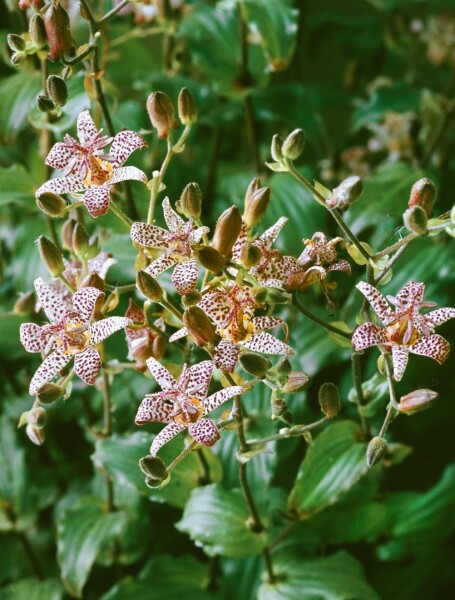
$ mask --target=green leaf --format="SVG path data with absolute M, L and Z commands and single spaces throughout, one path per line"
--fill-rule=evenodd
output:
M 279 576 L 278 582 L 273 584 L 263 583 L 259 590 L 258 599 L 263 600 L 301 599 L 310 600 L 351 600 L 355 599 L 368 600 L 379 600 L 379 597 L 366 581 L 362 567 L 358 561 L 346 552 L 340 552 L 326 558 L 317 558 L 297 559 L 293 557 L 287 560 L 274 561 L 274 567 Z
M 193 491 L 184 511 L 183 517 L 176 525 L 178 530 L 187 534 L 210 556 L 222 555 L 231 558 L 242 558 L 258 554 L 265 546 L 267 541 L 265 533 L 255 533 L 250 530 L 247 525 L 249 514 L 242 492 L 238 489 L 227 491 L 217 484 L 213 484 Z
M 2 590 L 2 600 L 24 600 L 25 598 L 28 600 L 61 600 L 64 591 L 61 585 L 57 580 L 51 579 L 43 581 L 38 581 L 33 578 L 16 581 Z
M 34 191 L 37 187 L 33 179 L 24 166 L 17 164 L 7 168 L 0 168 L 0 206 L 10 203 L 29 202 L 31 207 L 34 208 Z
M 365 402 L 365 405 L 360 407 L 361 413 L 367 418 L 373 417 L 379 409 L 384 409 L 386 399 L 388 392 L 388 383 L 386 378 L 377 371 L 371 378 L 362 383 L 362 389 Z M 354 404 L 358 402 L 357 393 L 353 386 L 348 393 L 348 400 Z
M 99 555 L 113 540 L 121 532 L 124 516 L 121 512 L 107 513 L 102 502 L 95 498 L 87 497 L 79 502 L 77 507 L 71 508 L 63 512 L 57 525 L 57 552 L 58 560 L 61 570 L 61 576 L 66 589 L 73 597 L 82 598 L 82 590 L 88 578 L 93 565 Z
M 368 470 L 365 458 L 367 444 L 359 441 L 359 428 L 357 424 L 351 421 L 343 421 L 334 424 L 321 433 L 309 450 L 299 469 L 296 481 L 289 498 L 289 506 L 291 510 L 297 511 L 301 519 L 307 519 L 327 506 L 333 504 L 355 484 Z
M 35 106 L 35 99 L 41 87 L 41 78 L 39 73 L 33 70 L 25 69 L 1 81 L 0 89 L 0 105 L 2 109 L 0 113 L 0 130 L 7 138 L 12 136 L 22 129 L 26 122 L 27 117 L 30 112 Z
M 419 109 L 421 91 L 417 89 L 412 88 L 408 85 L 401 83 L 390 86 L 383 86 L 375 89 L 370 98 L 360 104 L 353 116 L 353 127 L 354 131 L 371 124 L 380 122 L 385 113 L 390 111 L 401 113 Z

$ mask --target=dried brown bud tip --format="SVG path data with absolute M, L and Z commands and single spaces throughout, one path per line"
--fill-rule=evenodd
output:
M 199 185 L 194 182 L 190 182 L 184 189 L 181 195 L 180 200 L 180 208 L 182 212 L 186 217 L 191 218 L 199 218 L 201 214 L 202 198 L 202 194 Z
M 174 108 L 170 99 L 164 92 L 155 92 L 150 94 L 147 100 L 146 106 L 152 125 L 157 130 L 158 138 L 167 138 L 170 132 L 178 127 L 178 123 L 175 117 Z
M 302 154 L 305 142 L 305 137 L 304 133 L 302 129 L 296 129 L 288 135 L 284 142 L 283 142 L 281 150 L 283 157 L 292 160 L 296 160 Z
M 204 346 L 205 344 L 214 342 L 216 338 L 216 331 L 212 322 L 205 312 L 200 308 L 196 306 L 191 306 L 184 311 L 183 316 L 183 323 L 198 346 Z
M 156 302 L 160 302 L 163 297 L 163 291 L 160 285 L 157 280 L 145 271 L 141 269 L 137 274 L 136 283 L 138 290 L 147 298 L 152 301 Z
M 318 395 L 318 399 L 321 410 L 329 419 L 331 419 L 337 416 L 341 409 L 341 405 L 339 391 L 337 386 L 333 383 L 327 382 L 322 385 L 319 389 Z
M 60 77 L 56 75 L 51 75 L 47 78 L 46 85 L 46 90 L 48 95 L 54 102 L 60 106 L 64 106 L 66 104 L 68 97 L 68 90 L 65 81 Z
M 250 228 L 258 224 L 263 218 L 270 202 L 270 197 L 271 193 L 270 188 L 265 187 L 258 189 L 253 193 L 245 197 L 245 205 L 243 219 L 248 227 Z
M 63 261 L 63 257 L 60 251 L 54 243 L 44 236 L 40 236 L 38 240 L 38 246 L 41 257 L 50 273 L 55 277 L 57 277 L 62 274 L 65 269 L 65 266 Z
M 168 476 L 168 472 L 165 464 L 160 458 L 149 455 L 140 459 L 139 466 L 143 473 L 147 476 L 155 480 L 164 481 Z
M 71 36 L 70 23 L 68 14 L 59 2 L 53 1 L 45 15 L 44 22 L 46 32 L 49 45 L 49 58 L 53 61 L 66 54 L 71 54 L 73 47 Z
M 35 295 L 33 291 L 29 291 L 21 294 L 14 304 L 13 310 L 14 314 L 24 316 L 34 312 L 35 306 Z
M 89 250 L 90 244 L 88 234 L 82 224 L 76 223 L 73 230 L 72 239 L 72 249 L 76 256 L 80 257 L 85 259 Z
M 262 257 L 262 253 L 260 248 L 247 242 L 242 246 L 240 253 L 240 261 L 247 270 L 256 266 L 260 263 Z
M 37 395 L 38 401 L 42 404 L 49 404 L 54 402 L 61 398 L 65 394 L 65 389 L 57 384 L 48 383 L 41 387 Z
M 363 190 L 363 184 L 361 180 L 358 176 L 351 176 L 341 182 L 339 186 L 334 189 L 326 202 L 329 208 L 336 208 L 340 210 L 345 210 L 359 198 Z
M 49 192 L 45 192 L 36 198 L 37 205 L 42 212 L 53 218 L 62 217 L 66 215 L 66 204 L 65 200 L 56 194 Z
M 35 14 L 30 18 L 29 25 L 29 34 L 32 41 L 37 48 L 41 48 L 47 44 L 47 38 L 44 20 L 40 15 Z
M 183 296 L 182 297 L 182 302 L 185 307 L 193 306 L 199 303 L 202 297 L 200 293 L 197 290 Z
M 282 149 L 283 143 L 284 143 L 282 137 L 277 134 L 275 134 L 272 139 L 271 150 L 271 154 L 273 159 L 277 162 L 281 162 L 283 159 Z
M 419 389 L 421 390 L 416 390 L 406 395 L 401 397 L 398 406 L 399 412 L 411 415 L 417 412 L 430 408 L 438 398 L 439 394 L 433 390 L 427 389 Z
M 185 87 L 181 89 L 178 98 L 178 112 L 179 118 L 182 124 L 186 126 L 192 124 L 197 121 L 197 110 L 195 102 L 193 97 L 189 90 Z
M 212 247 L 219 251 L 221 254 L 227 258 L 231 255 L 233 247 L 240 233 L 242 225 L 242 219 L 239 210 L 235 205 L 230 208 L 225 210 L 220 216 L 216 225 L 212 243 Z
M 414 206 L 420 206 L 425 212 L 427 217 L 430 218 L 432 213 L 433 206 L 436 199 L 436 189 L 432 181 L 427 178 L 421 178 L 412 187 L 408 204 L 410 208 Z
M 49 112 L 55 109 L 55 104 L 52 99 L 45 95 L 38 95 L 36 99 L 36 105 L 39 111 L 45 113 Z
M 26 47 L 26 43 L 23 37 L 17 34 L 12 33 L 7 35 L 7 43 L 10 49 L 14 52 L 20 52 L 24 51 Z
M 261 378 L 265 377 L 267 371 L 272 365 L 271 361 L 264 357 L 260 355 L 250 352 L 245 352 L 240 357 L 240 362 L 244 370 L 256 377 Z
M 366 458 L 367 464 L 369 468 L 373 467 L 376 463 L 380 461 L 387 449 L 387 444 L 386 439 L 376 436 L 371 439 L 368 445 L 366 454 Z
M 195 254 L 197 255 L 199 262 L 203 267 L 215 274 L 218 274 L 222 272 L 226 265 L 226 259 L 219 251 L 214 248 L 207 246 L 203 246 L 196 250 L 195 249 Z
M 404 224 L 408 230 L 420 236 L 424 236 L 428 231 L 427 222 L 428 224 L 428 219 L 427 215 L 425 211 L 420 205 L 415 205 L 407 209 L 403 215 L 403 220 Z
M 311 381 L 310 377 L 301 371 L 294 371 L 290 373 L 286 383 L 282 388 L 282 393 L 296 393 L 301 391 L 308 386 Z

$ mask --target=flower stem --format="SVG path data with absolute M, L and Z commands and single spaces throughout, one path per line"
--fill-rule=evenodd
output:
M 263 438 L 248 440 L 248 448 L 251 448 L 251 446 L 259 446 L 265 443 L 285 439 L 292 437 L 300 436 L 305 433 L 319 427 L 327 421 L 329 417 L 325 416 L 324 417 L 313 423 L 306 425 L 296 425 L 291 428 L 285 428 L 285 430 L 273 435 L 268 436 Z
M 384 437 L 390 424 L 396 417 L 399 413 L 397 406 L 397 401 L 394 382 L 392 366 L 391 361 L 391 357 L 389 353 L 383 353 L 386 375 L 388 383 L 389 391 L 390 402 L 388 406 L 386 416 L 380 431 L 378 435 L 380 437 Z
M 113 8 L 102 17 L 96 21 L 96 27 L 98 28 L 119 12 L 125 7 L 129 4 L 130 0 L 122 0 L 118 5 Z
M 365 417 L 362 413 L 361 408 L 366 404 L 363 392 L 362 385 L 361 362 L 360 354 L 353 350 L 351 354 L 351 362 L 352 372 L 355 390 L 355 395 L 357 407 L 362 428 L 365 435 L 368 435 L 369 430 L 367 422 Z
M 338 335 L 350 340 L 351 338 L 351 334 L 328 323 L 324 321 L 315 315 L 307 309 L 298 301 L 295 292 L 293 295 L 292 302 L 293 306 L 298 309 L 301 313 L 317 324 Z
M 103 433 L 104 437 L 109 437 L 112 433 L 112 402 L 109 378 L 107 371 L 103 368 L 102 370 L 103 388 Z M 115 510 L 114 491 L 112 478 L 107 472 L 103 470 L 103 474 L 106 484 L 107 504 L 108 512 L 114 512 Z
M 111 200 L 110 203 L 110 208 L 115 215 L 121 220 L 123 221 L 126 226 L 130 229 L 132 224 L 132 222 L 126 214 L 117 206 L 113 200 Z
M 24 531 L 19 531 L 18 534 L 19 539 L 23 547 L 29 561 L 31 567 L 38 580 L 42 581 L 45 579 L 43 571 L 37 556 L 27 536 Z

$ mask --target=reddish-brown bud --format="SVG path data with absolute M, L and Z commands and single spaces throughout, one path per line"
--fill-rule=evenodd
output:
M 193 97 L 189 90 L 185 87 L 181 89 L 178 98 L 178 113 L 181 123 L 186 126 L 192 124 L 197 121 L 197 110 L 195 102 Z
M 282 393 L 296 393 L 301 391 L 308 386 L 312 379 L 302 371 L 294 371 L 289 374 L 286 384 L 282 388 Z
M 438 398 L 439 394 L 433 390 L 427 389 L 420 389 L 412 392 L 401 397 L 398 406 L 399 411 L 408 415 L 411 415 L 417 412 L 430 408 Z
M 21 10 L 25 10 L 31 7 L 37 10 L 41 9 L 44 3 L 44 0 L 19 0 L 18 6 Z
M 363 184 L 361 180 L 358 176 L 351 176 L 340 183 L 340 185 L 334 189 L 326 202 L 327 206 L 332 209 L 336 208 L 340 210 L 345 210 L 359 198 L 363 190 Z
M 74 219 L 68 219 L 63 225 L 61 234 L 63 247 L 71 252 L 73 251 L 73 236 L 75 227 L 78 222 Z
M 412 187 L 408 204 L 410 208 L 414 206 L 420 206 L 425 212 L 427 217 L 430 218 L 432 213 L 433 206 L 436 199 L 436 189 L 432 181 L 427 178 L 420 178 Z
M 89 237 L 87 232 L 81 223 L 76 223 L 73 230 L 72 241 L 72 249 L 75 254 L 80 258 L 86 258 L 89 250 L 90 244 Z
M 180 199 L 180 210 L 187 218 L 199 218 L 201 214 L 202 200 L 202 194 L 199 186 L 196 182 L 192 182 L 187 184 L 182 193 Z
M 216 338 L 216 331 L 212 322 L 205 312 L 200 308 L 196 306 L 188 307 L 183 314 L 183 323 L 198 346 L 203 346 L 208 343 L 213 343 Z
M 240 233 L 242 224 L 242 219 L 239 210 L 235 205 L 230 208 L 225 210 L 220 216 L 216 225 L 212 243 L 212 247 L 219 251 L 223 256 L 228 257 L 231 255 L 233 247 Z
M 146 105 L 147 109 L 152 125 L 157 130 L 158 138 L 167 138 L 170 132 L 178 127 L 178 122 L 175 117 L 174 108 L 170 99 L 165 93 L 158 91 L 149 95 Z
M 45 14 L 44 23 L 49 46 L 49 58 L 54 61 L 64 55 L 71 54 L 73 47 L 70 26 L 70 22 L 68 14 L 59 2 L 54 0 Z
M 79 287 L 93 287 L 103 292 L 105 291 L 105 282 L 99 274 L 94 272 L 86 275 L 82 280 Z
M 334 383 L 327 382 L 322 385 L 319 389 L 318 395 L 318 399 L 321 410 L 329 419 L 336 417 L 340 411 L 341 407 L 340 397 L 338 388 Z
M 243 219 L 249 228 L 258 224 L 263 218 L 270 202 L 271 189 L 267 187 L 256 189 L 253 193 L 246 195 L 245 199 Z

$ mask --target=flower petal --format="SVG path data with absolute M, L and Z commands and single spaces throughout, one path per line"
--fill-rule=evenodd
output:
M 351 266 L 350 264 L 347 260 L 341 259 L 334 262 L 328 266 L 326 267 L 327 271 L 342 271 L 351 274 Z
M 153 277 L 156 277 L 171 267 L 176 264 L 177 260 L 170 255 L 163 255 L 152 262 L 145 270 L 149 274 Z
M 198 276 L 198 265 L 196 259 L 191 259 L 184 262 L 179 262 L 176 266 L 172 274 L 172 282 L 178 293 L 181 295 L 189 294 L 196 288 Z
M 172 419 L 170 416 L 173 410 L 173 406 L 164 402 L 166 394 L 162 392 L 157 392 L 159 393 L 146 395 L 139 407 L 135 419 L 135 424 L 140 425 L 150 422 L 154 422 L 169 423 Z
M 154 248 L 167 248 L 168 244 L 167 245 L 168 232 L 165 230 L 157 226 L 139 222 L 132 223 L 130 234 L 130 237 L 135 244 L 145 247 Z
M 87 186 L 83 183 L 81 179 L 74 175 L 69 175 L 65 177 L 55 178 L 50 180 L 45 183 L 35 192 L 35 196 L 38 197 L 45 192 L 49 192 L 57 194 L 75 193 L 87 190 Z
M 223 371 L 228 373 L 233 372 L 237 363 L 240 352 L 240 348 L 233 343 L 227 340 L 222 340 L 218 345 L 215 350 L 214 359 L 215 365 Z
M 35 289 L 38 297 L 39 302 L 49 320 L 54 321 L 59 320 L 67 310 L 68 306 L 64 300 L 62 293 L 58 292 L 57 289 L 45 282 L 42 278 L 38 278 L 34 282 Z
M 240 254 L 243 246 L 248 240 L 248 232 L 246 224 L 242 221 L 241 229 L 238 237 L 233 246 L 232 253 L 232 261 L 238 263 L 240 260 Z
M 243 387 L 239 386 L 232 386 L 223 389 L 213 394 L 206 399 L 204 403 L 204 414 L 208 414 L 214 410 L 219 406 L 231 398 L 237 396 L 241 394 L 245 391 Z
M 210 229 L 204 225 L 193 230 L 189 235 L 189 239 L 190 243 L 195 243 L 199 242 L 201 238 L 205 235 L 209 233 Z
M 109 209 L 110 195 L 110 189 L 109 185 L 102 185 L 89 188 L 85 193 L 82 199 L 88 211 L 92 217 L 96 218 L 107 213 Z
M 404 305 L 406 308 L 413 307 L 418 303 L 422 301 L 425 290 L 425 285 L 422 283 L 417 283 L 413 281 L 408 282 L 396 296 L 396 298 L 400 304 Z
M 162 364 L 152 357 L 149 357 L 146 362 L 147 366 L 161 388 L 165 391 L 171 390 L 177 386 L 177 382 L 171 374 Z
M 276 239 L 284 226 L 289 219 L 286 217 L 281 217 L 275 224 L 264 232 L 259 238 L 260 242 L 261 242 L 270 247 Z
M 380 319 L 382 321 L 387 324 L 387 320 L 391 315 L 391 311 L 389 306 L 386 300 L 382 294 L 375 288 L 371 285 L 365 282 L 359 282 L 356 286 L 359 291 L 365 296 L 376 313 Z
M 218 327 L 226 327 L 232 318 L 233 307 L 228 295 L 226 295 L 218 291 L 214 292 L 210 292 L 204 295 L 198 305 L 202 309 L 207 313 L 209 317 L 213 320 Z
M 206 419 L 202 418 L 196 422 L 189 425 L 188 429 L 188 433 L 199 443 L 205 446 L 211 446 L 220 438 L 220 434 L 218 429 L 214 422 L 210 419 Z
M 262 316 L 260 317 L 256 317 L 252 319 L 252 323 L 254 327 L 254 332 L 260 332 L 265 330 L 270 329 L 279 325 L 286 325 L 282 319 L 276 317 L 266 316 Z
M 75 149 L 70 147 L 69 145 L 62 142 L 54 144 L 47 157 L 46 156 L 45 164 L 61 171 L 65 171 L 65 170 L 74 157 L 75 153 Z
M 382 344 L 388 343 L 388 339 L 386 334 L 386 330 L 378 325 L 373 323 L 368 322 L 359 326 L 354 333 L 351 340 L 355 350 L 360 351 L 372 346 Z
M 409 347 L 409 352 L 419 355 L 427 356 L 432 358 L 441 364 L 446 360 L 450 352 L 450 343 L 437 333 L 433 335 L 423 337 L 413 345 Z
M 144 182 L 147 182 L 147 177 L 145 173 L 141 170 L 133 166 L 129 166 L 125 167 L 119 167 L 115 169 L 111 177 L 108 181 L 109 185 L 128 180 L 135 180 Z
M 117 260 L 112 257 L 109 253 L 105 252 L 101 252 L 93 258 L 88 260 L 88 269 L 89 273 L 95 273 L 99 275 L 102 279 L 105 279 L 107 272 L 111 266 L 117 264 Z
M 183 327 L 170 336 L 169 341 L 171 343 L 189 335 L 189 333 L 186 327 Z
M 70 354 L 66 354 L 57 349 L 47 357 L 36 371 L 30 383 L 29 390 L 30 395 L 36 395 L 39 390 L 47 383 L 49 383 L 68 363 L 72 357 Z
M 96 288 L 92 287 L 86 287 L 78 290 L 73 297 L 73 306 L 75 311 L 78 312 L 84 321 L 88 321 L 92 318 L 97 300 L 105 294 Z
M 77 122 L 77 131 L 79 140 L 83 146 L 88 146 L 92 140 L 97 136 L 98 130 L 88 110 L 85 110 L 78 115 Z
M 89 329 L 92 335 L 91 340 L 91 345 L 96 345 L 117 331 L 132 324 L 131 320 L 125 317 L 114 316 L 105 318 L 90 325 Z
M 408 348 L 399 346 L 396 344 L 392 344 L 392 357 L 394 376 L 395 381 L 401 381 L 402 378 L 407 365 L 409 356 L 408 352 Z
M 75 373 L 79 376 L 81 380 L 90 385 L 94 384 L 102 365 L 102 361 L 98 351 L 94 348 L 89 346 L 82 352 L 75 355 L 74 366 Z
M 293 355 L 294 353 L 291 347 L 272 335 L 266 332 L 260 332 L 251 336 L 251 338 L 242 344 L 243 347 L 257 352 L 274 355 Z
M 41 338 L 41 327 L 34 323 L 24 323 L 20 325 L 20 340 L 27 352 L 36 353 L 41 351 L 43 346 Z
M 430 312 L 424 315 L 424 320 L 430 322 L 434 327 L 438 326 L 455 317 L 455 308 L 444 307 L 446 308 L 441 308 Z
M 162 446 L 167 443 L 176 436 L 183 431 L 186 427 L 182 425 L 172 422 L 165 427 L 154 439 L 150 448 L 150 454 L 155 457 L 157 453 Z
M 127 130 L 120 132 L 115 136 L 108 154 L 114 157 L 114 166 L 117 167 L 123 165 L 131 154 L 134 151 L 141 148 L 147 147 L 147 145 L 141 136 L 137 132 Z
M 213 372 L 214 363 L 210 359 L 199 363 L 191 367 L 188 371 L 189 377 L 189 381 L 187 385 L 187 390 L 190 395 L 195 397 L 201 401 L 205 401 Z
M 186 224 L 184 220 L 172 209 L 169 198 L 167 196 L 163 201 L 162 205 L 163 209 L 164 218 L 167 226 L 170 232 L 177 233 L 181 233 L 184 229 Z

